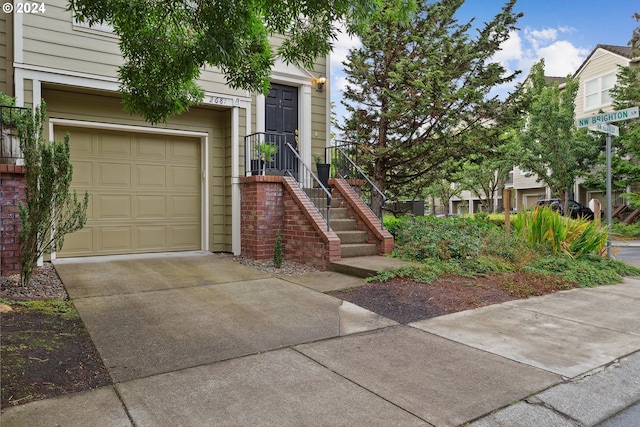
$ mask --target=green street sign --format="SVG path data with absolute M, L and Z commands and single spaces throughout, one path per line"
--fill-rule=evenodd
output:
M 619 136 L 619 128 L 616 126 L 605 123 L 598 123 L 596 126 L 596 130 L 602 132 L 613 135 L 614 136 Z
M 607 123 L 626 120 L 637 118 L 640 116 L 638 107 L 629 108 L 610 112 L 577 119 L 577 127 L 579 128 L 598 125 L 600 123 Z

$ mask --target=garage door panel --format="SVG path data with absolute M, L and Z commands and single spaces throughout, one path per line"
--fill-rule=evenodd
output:
M 169 185 L 170 187 L 175 189 L 184 188 L 188 189 L 199 188 L 199 172 L 193 168 L 183 167 L 171 167 L 169 175 L 170 180 Z
M 89 193 L 88 219 L 84 229 L 67 236 L 63 250 L 58 253 L 59 257 L 72 256 L 196 250 L 201 248 L 201 166 L 200 162 L 201 144 L 199 138 L 186 138 L 171 136 L 84 129 L 71 130 L 71 158 L 75 172 L 72 187 L 84 194 L 85 188 Z
M 162 189 L 166 187 L 166 183 L 167 167 L 162 165 L 136 165 L 136 182 L 139 187 L 153 188 Z
M 136 158 L 141 159 L 146 159 L 163 160 L 167 158 L 167 144 L 165 138 L 158 137 L 154 138 L 148 137 L 139 137 L 137 140 Z
M 132 235 L 130 226 L 122 226 L 120 227 L 98 227 L 99 242 L 97 250 L 102 253 L 127 252 L 131 252 L 133 249 L 131 238 Z
M 131 188 L 131 165 L 123 163 L 111 163 L 101 162 L 98 166 L 98 185 L 104 187 L 110 187 Z
M 167 234 L 171 240 L 170 245 L 177 249 L 185 249 L 190 247 L 194 239 L 199 239 L 200 229 L 199 224 L 195 224 L 173 225 L 167 226 Z
M 170 196 L 169 201 L 169 212 L 171 217 L 186 219 L 195 219 L 199 218 L 200 212 L 200 200 L 198 196 L 192 195 L 194 196 Z
M 98 153 L 103 156 L 116 156 L 120 158 L 130 158 L 132 154 L 132 144 L 131 137 L 127 134 L 106 133 L 100 135 L 98 143 Z
M 65 252 L 82 253 L 92 252 L 94 248 L 93 247 L 93 238 L 94 228 L 90 226 L 85 226 L 84 228 L 78 231 L 69 234 L 65 236 L 63 245 Z
M 170 144 L 171 157 L 176 160 L 187 161 L 190 163 L 199 159 L 200 155 L 200 150 L 199 146 L 189 143 L 189 139 L 185 138 L 174 138 Z
M 150 250 L 164 250 L 167 246 L 167 237 L 166 226 L 162 225 L 158 225 L 156 226 L 140 226 L 136 228 L 138 245 L 139 249 Z
M 136 210 L 135 217 L 139 219 L 167 219 L 169 218 L 167 206 L 167 196 L 163 195 L 146 195 L 142 196 L 138 195 L 135 202 Z
M 100 195 L 97 197 L 98 201 L 98 212 L 96 218 L 97 220 L 120 219 L 129 219 L 132 217 L 131 202 L 131 196 L 125 195 Z
M 93 175 L 94 166 L 93 162 L 89 161 L 79 161 L 73 163 L 73 185 L 77 187 L 92 187 L 94 182 Z
M 73 133 L 70 132 L 70 153 L 72 157 L 83 156 L 89 156 L 94 155 L 95 147 L 94 140 L 91 134 L 80 130 L 73 130 Z M 54 133 L 56 140 L 62 141 L 65 133 L 64 131 Z

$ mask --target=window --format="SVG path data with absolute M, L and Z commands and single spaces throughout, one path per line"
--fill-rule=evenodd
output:
M 611 73 L 604 76 L 594 79 L 585 82 L 585 93 L 584 110 L 589 110 L 608 105 L 612 102 L 610 91 L 614 86 L 616 81 L 616 73 Z

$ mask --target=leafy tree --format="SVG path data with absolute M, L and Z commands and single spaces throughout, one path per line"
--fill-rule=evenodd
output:
M 448 217 L 450 213 L 449 208 L 450 201 L 453 197 L 460 196 L 464 188 L 459 183 L 440 178 L 432 180 L 429 186 L 425 190 L 426 195 L 431 196 L 431 213 L 435 215 L 435 199 L 437 198 L 443 206 L 443 214 Z
M 350 33 L 366 27 L 366 23 L 379 7 L 379 0 L 334 0 L 326 1 L 304 0 L 293 1 L 271 0 L 253 0 L 237 1 L 203 0 L 190 1 L 178 0 L 155 1 L 149 0 L 69 0 L 69 7 L 80 22 L 110 24 L 119 38 L 124 61 L 118 72 L 125 109 L 131 113 L 138 113 L 151 123 L 165 121 L 169 116 L 183 112 L 192 104 L 202 100 L 203 92 L 195 82 L 204 66 L 217 67 L 222 71 L 231 87 L 267 93 L 275 53 L 288 62 L 300 63 L 310 68 L 315 59 L 328 53 L 338 34 L 333 22 L 344 20 Z M 275 34 L 285 35 L 279 47 L 275 51 L 270 42 L 270 37 Z M 412 0 L 393 0 L 404 7 L 398 10 L 411 10 Z
M 569 212 L 568 203 L 570 190 L 576 179 L 588 173 L 598 154 L 598 145 L 585 129 L 576 130 L 575 121 L 575 98 L 579 85 L 578 80 L 568 76 L 562 90 L 556 81 L 547 82 L 544 73 L 544 59 L 533 66 L 528 79 L 530 84 L 525 94 L 529 104 L 529 113 L 525 124 L 520 133 L 519 137 L 522 148 L 522 158 L 520 166 L 525 170 L 536 173 L 538 181 L 547 184 L 563 202 L 564 212 Z
M 86 222 L 86 211 L 89 199 L 86 192 L 83 200 L 78 200 L 76 192 L 70 193 L 69 189 L 72 179 L 73 169 L 70 159 L 69 133 L 65 135 L 63 142 L 46 142 L 43 133 L 43 127 L 46 120 L 46 107 L 44 103 L 34 111 L 34 115 L 26 115 L 19 125 L 20 146 L 24 157 L 26 205 L 19 206 L 19 214 L 21 221 L 21 229 L 19 233 L 19 241 L 21 245 L 21 263 L 20 280 L 22 286 L 27 286 L 38 260 L 42 255 L 61 249 L 66 234 L 81 229 Z
M 509 117 L 502 102 L 496 97 L 488 97 L 489 91 L 499 85 L 512 80 L 516 74 L 508 74 L 500 64 L 490 61 L 521 15 L 513 12 L 515 0 L 509 1 L 498 15 L 479 29 L 475 37 L 471 36 L 473 21 L 459 24 L 455 17 L 464 0 L 422 1 L 408 22 L 391 18 L 395 15 L 393 6 L 388 6 L 376 18 L 367 32 L 361 35 L 362 47 L 350 51 L 345 67 L 348 82 L 343 102 L 348 112 L 342 129 L 346 138 L 359 144 L 361 165 L 373 178 L 376 185 L 392 197 L 402 196 L 404 192 L 426 186 L 434 179 L 447 179 L 471 153 L 482 153 L 498 140 L 494 125 Z M 483 138 L 469 138 L 481 133 Z M 445 163 L 450 170 L 443 169 Z
M 505 132 L 500 138 L 500 144 L 493 150 L 483 155 L 471 155 L 472 160 L 464 164 L 462 176 L 462 184 L 476 195 L 482 202 L 486 206 L 489 213 L 493 213 L 495 205 L 494 201 L 503 189 L 511 171 L 518 162 L 519 156 L 519 146 L 513 130 Z

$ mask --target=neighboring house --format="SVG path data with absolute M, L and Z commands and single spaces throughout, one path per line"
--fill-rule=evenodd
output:
M 47 104 L 48 123 L 45 130 L 49 138 L 61 141 L 65 132 L 70 132 L 71 158 L 74 168 L 73 188 L 80 192 L 89 191 L 90 201 L 87 224 L 83 229 L 66 237 L 63 250 L 53 256 L 61 257 L 197 250 L 243 253 L 241 188 L 250 173 L 250 135 L 263 132 L 288 134 L 291 142 L 295 141 L 304 164 L 311 165 L 312 154 L 323 154 L 329 137 L 329 92 L 316 87 L 318 77 L 329 74 L 328 58 L 318 58 L 312 71 L 277 61 L 272 73 L 272 91 L 267 97 L 228 87 L 221 73 L 208 67 L 202 73 L 198 83 L 205 91 L 205 100 L 184 114 L 168 119 L 167 123 L 153 126 L 124 112 L 118 91 L 117 68 L 121 63 L 117 37 L 105 26 L 91 28 L 75 22 L 65 0 L 51 0 L 46 3 L 46 12 L 37 14 L 0 14 L 0 90 L 16 98 L 18 106 L 36 106 L 42 98 Z M 9 182 L 17 170 L 4 165 L 2 180 Z
M 579 118 L 612 110 L 612 99 L 609 91 L 615 86 L 617 73 L 620 66 L 629 66 L 632 61 L 631 48 L 624 46 L 598 45 L 585 60 L 573 75 L 574 78 L 578 78 L 580 83 L 575 102 L 575 117 Z M 513 171 L 513 183 L 506 187 L 512 189 L 513 207 L 518 210 L 531 209 L 536 203 L 538 199 L 552 197 L 551 190 L 544 183 L 536 182 L 537 176 L 528 174 L 516 166 Z M 606 196 L 602 191 L 589 189 L 582 186 L 582 180 L 578 180 L 573 189 L 573 199 L 586 206 L 591 199 L 598 199 L 604 205 Z M 557 77 L 549 77 L 557 81 L 562 86 L 565 78 Z

